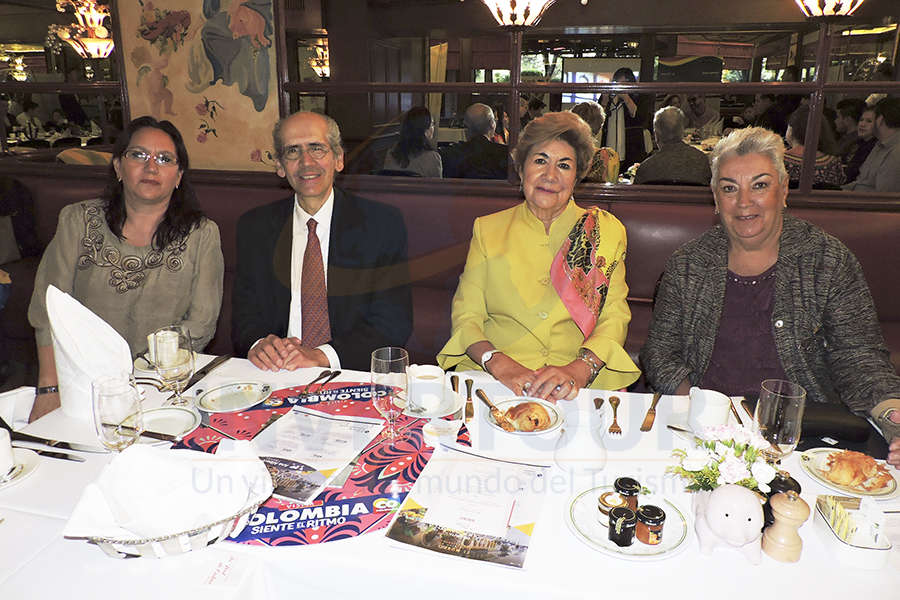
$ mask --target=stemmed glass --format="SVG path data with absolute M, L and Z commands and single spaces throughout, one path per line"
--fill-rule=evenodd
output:
M 95 429 L 100 441 L 107 449 L 118 452 L 134 443 L 140 436 L 143 431 L 143 415 L 141 403 L 141 396 L 131 375 L 127 373 L 121 373 L 116 375 L 104 376 L 92 381 L 92 407 Z
M 180 325 L 173 325 L 158 329 L 154 334 L 153 339 L 154 350 L 153 354 L 154 366 L 159 377 L 165 386 L 175 392 L 175 398 L 167 403 L 172 406 L 188 406 L 188 402 L 182 395 L 185 385 L 194 372 L 194 358 L 190 336 L 184 327 Z
M 788 381 L 772 379 L 762 381 L 760 394 L 754 413 L 754 424 L 759 434 L 772 444 L 770 451 L 763 453 L 774 462 L 790 454 L 796 447 L 800 439 L 802 419 L 805 407 L 806 391 L 802 386 Z
M 374 350 L 371 356 L 371 387 L 372 401 L 376 409 L 386 420 L 387 428 L 382 432 L 381 437 L 395 441 L 401 438 L 394 427 L 396 419 L 402 411 L 407 399 L 408 384 L 407 371 L 409 364 L 409 356 L 405 349 L 397 347 L 385 347 Z

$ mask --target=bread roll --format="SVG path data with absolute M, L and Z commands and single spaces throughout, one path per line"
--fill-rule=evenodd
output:
M 515 426 L 517 430 L 525 432 L 540 431 L 546 429 L 550 426 L 550 417 L 546 409 L 539 403 L 530 401 L 521 403 L 507 410 L 506 415 Z

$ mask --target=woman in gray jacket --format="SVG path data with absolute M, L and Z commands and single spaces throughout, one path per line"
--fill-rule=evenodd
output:
M 691 384 L 714 389 L 730 395 L 757 395 L 761 381 L 768 378 L 788 379 L 805 387 L 808 401 L 842 403 L 857 414 L 875 417 L 889 442 L 900 435 L 900 379 L 892 366 L 862 269 L 854 255 L 838 240 L 810 223 L 784 215 L 788 190 L 782 138 L 768 130 L 755 127 L 736 131 L 719 142 L 711 156 L 712 188 L 720 224 L 676 251 L 669 260 L 660 286 L 647 342 L 641 353 L 642 366 L 652 388 L 665 393 L 686 394 Z M 891 462 L 900 463 L 900 441 L 895 440 Z

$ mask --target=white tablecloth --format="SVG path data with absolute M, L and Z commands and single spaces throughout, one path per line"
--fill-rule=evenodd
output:
M 662 397 L 656 422 L 649 434 L 637 431 L 649 404 L 649 396 L 618 393 L 622 401 L 617 418 L 625 434 L 613 439 L 607 433 L 609 404 L 604 404 L 603 441 L 607 451 L 605 464 L 589 429 L 599 423 L 591 401 L 597 395 L 607 398 L 612 393 L 583 391 L 575 402 L 563 403 L 574 445 L 565 455 L 571 465 L 604 466 L 592 475 L 578 475 L 554 465 L 547 478 L 547 493 L 523 570 L 517 570 L 471 560 L 402 549 L 376 532 L 357 538 L 317 545 L 273 548 L 222 543 L 185 555 L 163 559 L 112 560 L 91 544 L 59 537 L 62 526 L 85 485 L 95 479 L 110 455 L 92 454 L 84 464 L 44 458 L 32 477 L 0 493 L 0 597 L 7 598 L 95 598 L 114 589 L 130 598 L 279 598 L 323 592 L 334 598 L 524 598 L 646 597 L 667 598 L 756 598 L 774 593 L 783 598 L 895 598 L 900 586 L 900 519 L 892 518 L 890 533 L 896 541 L 889 567 L 879 571 L 848 569 L 835 562 L 815 533 L 810 519 L 800 530 L 805 545 L 800 563 L 782 564 L 763 555 L 762 565 L 752 566 L 736 551 L 720 550 L 709 556 L 701 555 L 692 528 L 682 550 L 664 561 L 632 562 L 601 555 L 574 538 L 565 522 L 565 510 L 572 496 L 593 485 L 611 485 L 615 477 L 628 475 L 667 497 L 689 514 L 690 500 L 679 480 L 663 475 L 673 448 L 686 443 L 664 425 L 686 420 L 687 398 Z M 522 441 L 490 429 L 482 419 L 482 404 L 476 400 L 476 416 L 471 428 L 477 448 L 518 458 L 553 460 L 556 433 L 543 440 Z M 277 389 L 310 381 L 321 369 L 275 374 L 258 371 L 246 360 L 233 359 L 199 384 L 206 389 L 233 381 L 264 381 Z M 29 433 L 95 444 L 93 431 L 56 411 L 26 428 Z M 784 465 L 803 486 L 803 498 L 812 506 L 816 495 L 830 492 L 802 472 L 797 456 L 790 456 Z M 506 390 L 481 373 L 475 383 L 498 401 Z M 367 381 L 367 373 L 345 372 L 337 381 Z M 158 404 L 164 396 L 151 391 L 147 404 Z M 900 508 L 897 500 L 889 508 Z

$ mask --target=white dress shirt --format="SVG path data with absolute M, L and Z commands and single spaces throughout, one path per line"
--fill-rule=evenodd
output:
M 334 193 L 333 188 L 327 200 L 314 215 L 308 214 L 301 206 L 295 195 L 295 202 L 293 214 L 293 228 L 291 258 L 291 296 L 289 320 L 287 336 L 292 337 L 302 338 L 302 321 L 301 298 L 302 266 L 308 238 L 308 220 L 314 218 L 316 222 L 316 234 L 318 238 L 323 256 L 322 260 L 327 284 L 329 244 L 330 240 L 330 228 L 334 204 Z M 329 343 L 316 347 L 323 352 L 327 358 L 331 368 L 336 369 L 340 368 L 339 356 Z
M 328 256 L 330 240 L 330 227 L 334 204 L 334 193 L 333 188 L 327 200 L 314 215 L 310 215 L 302 208 L 295 195 L 295 202 L 292 223 L 291 276 L 291 296 L 287 337 L 296 337 L 302 339 L 302 320 L 301 299 L 302 267 L 308 236 L 308 229 L 307 222 L 311 217 L 316 220 L 316 234 L 319 239 L 327 288 L 328 266 Z M 331 369 L 340 369 L 339 357 L 333 347 L 329 344 L 324 344 L 316 347 L 324 353 Z M 260 342 L 262 338 L 253 344 L 253 347 Z

